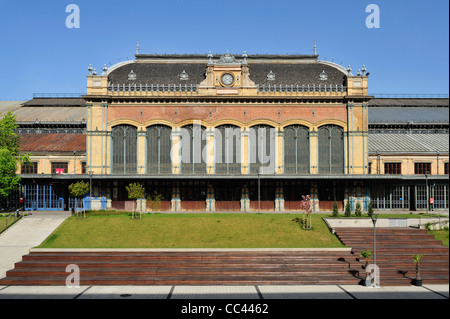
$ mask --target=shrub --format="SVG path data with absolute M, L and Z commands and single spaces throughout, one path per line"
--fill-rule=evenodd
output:
M 356 204 L 355 210 L 355 214 L 357 217 L 361 217 L 362 213 L 362 209 L 361 204 L 359 201 Z
M 129 185 L 125 187 L 128 193 L 128 198 L 131 200 L 135 201 L 138 199 L 144 198 L 145 190 L 143 185 L 139 183 L 130 183 Z M 132 216 L 133 219 L 137 218 L 136 217 L 136 213 L 137 205 L 138 204 L 134 203 L 134 210 Z M 140 213 L 140 217 L 141 219 L 141 215 Z
M 346 217 L 350 217 L 351 213 L 350 204 L 348 200 L 345 206 L 345 210 L 344 215 Z
M 333 217 L 338 217 L 339 214 L 338 209 L 338 205 L 336 201 L 334 201 L 333 206 Z
M 372 216 L 373 212 L 374 214 L 373 207 L 372 202 L 373 201 L 369 200 L 368 209 L 368 213 L 369 217 Z

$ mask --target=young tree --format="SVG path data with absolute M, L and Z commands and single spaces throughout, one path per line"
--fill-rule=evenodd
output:
M 147 196 L 147 200 L 150 204 L 153 212 L 158 211 L 160 211 L 159 210 L 161 206 L 161 201 L 163 200 L 163 196 L 155 191 L 154 191 L 153 195 L 149 195 Z
M 364 267 L 365 271 L 365 280 L 367 284 L 367 281 L 369 274 L 367 270 L 367 268 L 369 265 L 370 258 L 372 255 L 372 251 L 368 250 L 360 252 L 360 256 L 364 258 L 365 259 L 365 263 Z
M 303 209 L 305 209 L 305 213 L 303 215 L 303 228 L 306 229 L 312 229 L 312 217 L 311 217 L 313 209 L 315 204 L 311 202 L 311 200 L 310 195 L 305 195 L 307 196 L 302 195 L 303 200 L 302 198 L 301 204 Z M 306 217 L 305 215 L 306 212 Z
M 0 121 L 0 148 L 5 148 L 14 156 L 19 156 L 20 152 L 20 138 L 17 134 L 16 131 L 18 127 L 15 116 L 9 111 Z
M 85 213 L 85 208 L 84 201 L 83 197 L 89 192 L 90 188 L 90 184 L 87 182 L 81 181 L 79 181 L 70 185 L 69 186 L 69 191 L 71 195 L 78 199 L 82 201 L 83 215 L 85 219 Z M 78 218 L 78 204 L 76 208 L 76 214 Z
M 133 211 L 132 218 L 136 220 L 136 215 L 137 205 L 136 201 L 139 199 L 144 198 L 145 194 L 145 190 L 143 185 L 139 183 L 130 183 L 126 188 L 126 189 L 128 193 L 128 197 L 129 199 L 134 201 L 135 205 L 136 205 Z M 140 213 L 140 219 L 141 217 L 141 211 Z
M 333 217 L 338 217 L 339 213 L 338 208 L 338 203 L 335 201 L 334 200 L 333 207 Z
M 368 209 L 368 214 L 370 218 L 374 212 L 372 204 L 372 202 L 373 201 L 369 200 Z
M 351 213 L 350 203 L 348 200 L 345 206 L 344 216 L 346 217 L 350 217 Z
M 21 178 L 15 174 L 18 166 L 25 163 L 29 163 L 29 158 L 30 154 L 20 154 L 20 138 L 16 132 L 18 126 L 14 115 L 9 111 L 4 117 L 0 119 L 0 196 L 9 196 L 13 191 L 18 189 Z
M 422 258 L 425 255 L 421 254 L 412 254 L 413 260 L 416 265 L 416 276 L 415 281 L 416 285 L 421 285 L 422 280 L 421 273 L 420 262 Z
M 361 204 L 359 201 L 356 204 L 355 210 L 355 214 L 357 217 L 361 217 L 362 213 L 362 209 Z
M 0 148 L 0 196 L 6 197 L 19 187 L 20 180 L 21 180 L 20 176 L 16 175 L 17 161 L 15 157 L 5 148 Z

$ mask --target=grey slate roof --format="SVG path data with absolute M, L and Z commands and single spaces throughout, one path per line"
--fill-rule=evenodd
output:
M 436 153 L 437 150 L 441 153 L 449 153 L 449 134 L 419 134 L 397 133 L 369 133 L 368 138 L 368 147 L 369 153 L 376 154 L 377 152 L 384 153 Z
M 250 79 L 260 85 L 317 85 L 345 85 L 346 75 L 335 67 L 317 62 L 313 62 L 309 63 L 299 63 L 295 64 L 291 63 L 259 63 L 249 64 L 250 68 Z M 271 70 L 275 75 L 275 80 L 268 80 L 267 76 Z M 327 80 L 321 80 L 320 76 L 324 70 L 328 78 Z
M 316 56 L 271 56 L 254 56 L 248 58 L 248 62 L 250 78 L 258 85 L 345 85 L 346 74 L 343 70 L 328 63 L 321 62 L 316 60 Z M 179 84 L 199 84 L 205 79 L 208 60 L 203 56 L 144 56 L 143 54 L 141 60 L 136 61 L 119 66 L 111 71 L 108 76 L 108 79 L 111 84 L 150 84 L 158 85 Z M 184 70 L 189 76 L 189 80 L 180 80 L 180 75 Z M 128 80 L 128 75 L 132 70 L 136 75 L 136 80 L 132 81 Z M 275 74 L 275 79 L 270 81 L 266 78 L 270 71 Z M 327 80 L 322 80 L 320 76 L 324 70 L 327 76 Z M 236 59 L 242 60 L 242 57 L 236 56 Z
M 108 79 L 112 84 L 158 84 L 162 85 L 175 84 L 199 84 L 205 79 L 206 67 L 206 63 L 130 63 L 122 66 L 114 70 L 109 74 Z M 128 75 L 132 70 L 136 75 L 136 81 L 128 81 Z M 180 75 L 184 70 L 188 75 L 188 80 L 180 80 Z
M 74 123 L 78 122 L 79 123 L 83 121 L 86 117 L 86 107 L 27 107 L 25 106 L 20 108 L 13 111 L 13 115 L 15 115 L 17 122 L 21 123 L 28 122 L 33 122 L 37 119 L 41 122 L 70 123 L 72 122 Z
M 416 124 L 429 123 L 437 124 L 444 123 L 449 123 L 449 107 L 369 107 L 368 112 L 369 124 L 377 124 L 381 123 L 388 124 L 405 124 L 409 122 L 412 122 Z
M 396 106 L 423 106 L 421 107 L 428 106 L 449 106 L 449 98 L 375 98 L 369 101 L 369 106 L 383 106 L 387 107 Z
M 84 99 L 80 98 L 32 98 L 34 99 L 28 101 L 23 104 L 23 106 L 69 106 L 74 107 L 78 106 L 82 107 L 86 106 L 86 102 Z

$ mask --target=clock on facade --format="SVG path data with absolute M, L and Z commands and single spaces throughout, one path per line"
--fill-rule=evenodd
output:
M 222 83 L 227 86 L 232 84 L 234 82 L 234 78 L 232 74 L 227 73 L 223 75 L 221 79 Z

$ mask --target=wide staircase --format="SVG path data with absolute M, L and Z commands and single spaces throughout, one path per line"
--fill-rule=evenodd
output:
M 334 250 L 270 251 L 98 251 L 69 252 L 63 251 L 33 250 L 16 263 L 14 269 L 7 271 L 6 277 L 0 280 L 0 285 L 65 285 L 67 277 L 72 274 L 66 271 L 67 265 L 78 265 L 80 273 L 80 285 L 327 285 L 349 285 L 362 284 L 365 278 L 364 259 L 359 256 L 361 251 L 373 250 L 373 230 L 369 228 L 336 228 L 336 234 L 341 241 L 353 250 L 338 251 Z M 380 269 L 380 286 L 409 285 L 415 276 L 415 266 L 411 254 L 424 254 L 421 263 L 423 284 L 449 284 L 449 251 L 424 230 L 408 228 L 376 228 L 376 262 Z
M 15 268 L 7 272 L 7 276 L 0 280 L 0 285 L 65 285 L 66 279 L 70 273 L 66 272 L 66 266 L 76 264 L 80 271 L 80 285 L 288 285 L 355 284 L 359 281 L 349 274 L 347 265 L 341 261 L 352 257 L 350 251 L 272 251 L 268 252 L 254 251 L 198 252 L 37 252 L 23 256 L 23 260 L 15 264 Z
M 360 252 L 369 250 L 376 253 L 369 259 L 372 264 L 375 256 L 377 265 L 379 268 L 379 277 L 381 286 L 391 286 L 410 285 L 416 274 L 415 266 L 412 255 L 420 254 L 424 255 L 420 261 L 423 284 L 449 284 L 449 248 L 442 245 L 441 241 L 435 240 L 433 235 L 429 235 L 426 230 L 422 229 L 408 228 L 376 228 L 375 235 L 375 250 L 374 247 L 374 234 L 373 229 L 367 228 L 336 228 L 335 231 L 337 236 L 346 246 L 351 247 L 354 255 L 353 260 L 359 259 L 358 265 L 351 261 L 350 268 L 352 268 L 355 275 L 363 278 L 365 275 L 364 270 L 360 269 L 359 264 L 366 261 L 360 256 Z

